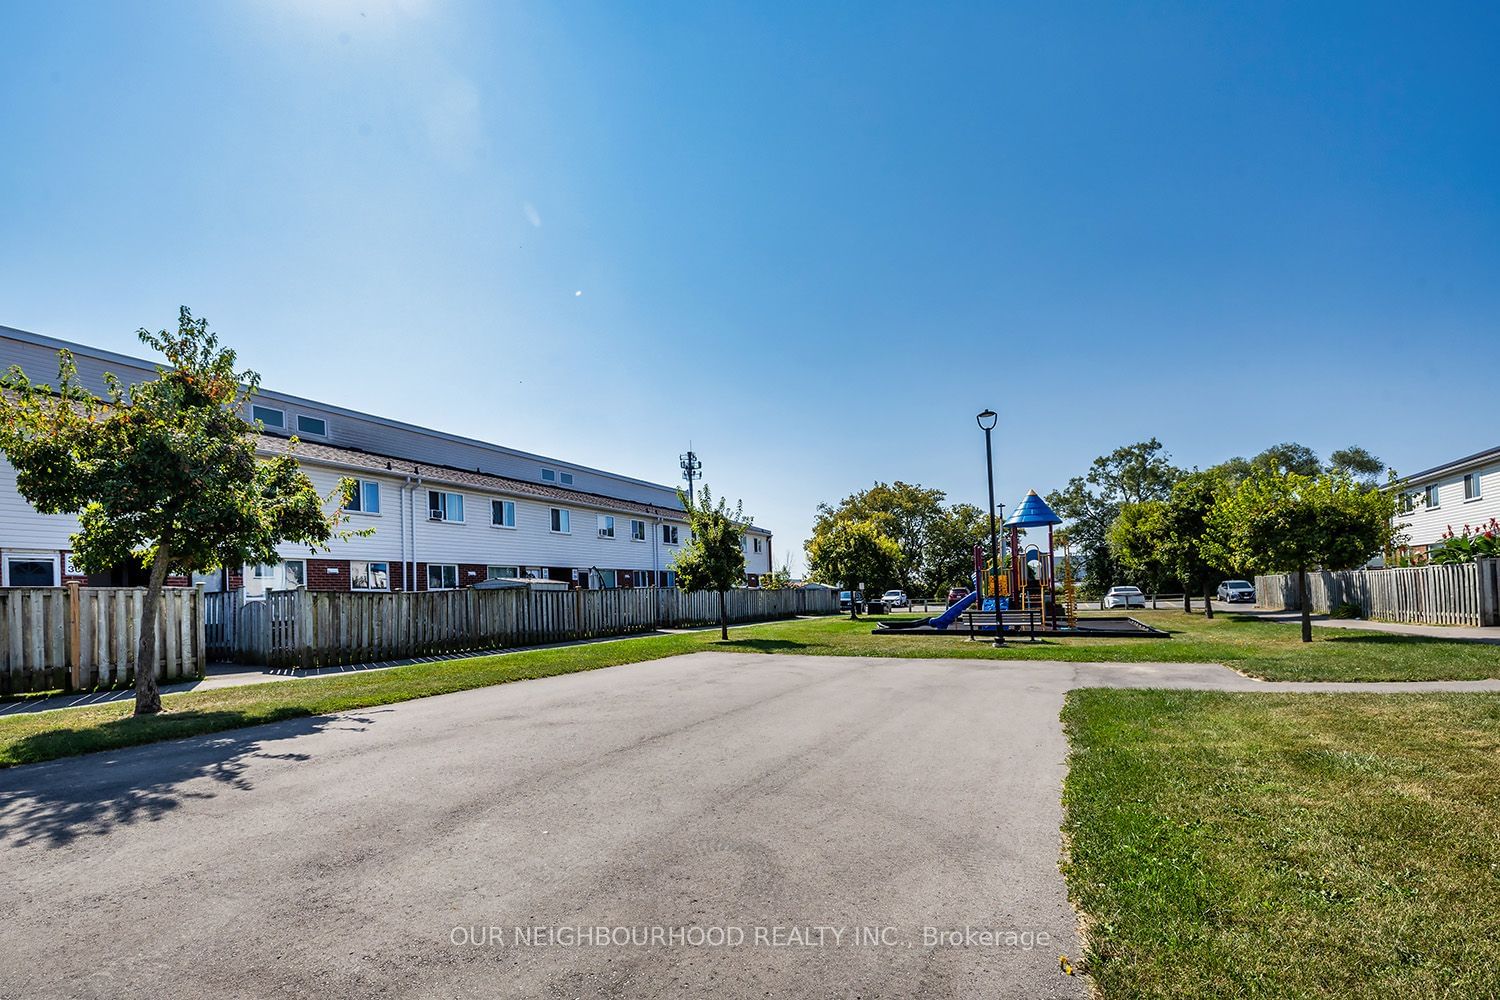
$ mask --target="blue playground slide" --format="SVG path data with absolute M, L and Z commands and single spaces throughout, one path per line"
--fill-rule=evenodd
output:
M 978 590 L 974 589 L 963 598 L 948 608 L 943 614 L 929 619 L 928 624 L 932 627 L 938 629 L 945 629 L 955 621 L 979 596 Z

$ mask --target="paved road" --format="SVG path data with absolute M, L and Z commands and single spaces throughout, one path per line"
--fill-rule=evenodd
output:
M 1084 997 L 1084 981 L 1058 974 L 1058 953 L 1077 954 L 1074 921 L 1056 865 L 1065 744 L 1056 718 L 1066 689 L 1087 684 L 1255 689 L 1500 690 L 1500 681 L 1430 685 L 1267 685 L 1217 667 L 893 660 L 703 653 L 0 772 L 0 913 L 4 913 L 0 996 L 198 997 L 239 996 L 561 997 L 634 996 Z M 647 937 L 644 946 L 518 945 L 513 929 L 604 925 Z M 746 936 L 741 944 L 648 943 L 652 927 Z M 922 929 L 968 927 L 1028 938 L 930 942 Z

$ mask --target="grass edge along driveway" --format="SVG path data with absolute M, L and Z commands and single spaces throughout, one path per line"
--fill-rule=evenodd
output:
M 1500 996 L 1500 802 L 1500 694 L 1276 694 L 1082 688 L 1069 694 L 1062 717 L 1072 747 L 1064 792 L 1068 893 L 1084 915 L 1088 969 L 1103 998 L 1220 998 L 1225 996 L 1426 998 Z
M 167 695 L 164 715 L 134 719 L 129 701 L 49 712 L 0 716 L 0 768 L 300 717 L 368 707 L 531 678 L 569 673 L 700 651 L 936 658 L 1055 660 L 1078 662 L 1165 662 L 1220 663 L 1255 677 L 1291 680 L 1416 680 L 1500 678 L 1500 646 L 1364 632 L 1319 636 L 1312 645 L 1299 642 L 1297 625 L 1221 616 L 1211 621 L 1177 612 L 1144 612 L 1141 617 L 1173 633 L 1171 640 L 1114 639 L 1015 641 L 1002 650 L 963 637 L 874 636 L 872 621 L 837 618 L 800 619 L 735 628 L 728 643 L 719 641 L 715 631 L 627 638 L 614 641 L 415 664 L 382 670 Z

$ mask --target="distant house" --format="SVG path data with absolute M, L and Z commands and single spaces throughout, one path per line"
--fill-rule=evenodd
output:
M 1456 533 L 1462 533 L 1465 524 L 1477 528 L 1500 515 L 1500 446 L 1427 469 L 1406 478 L 1392 488 L 1400 490 L 1397 518 L 1408 538 L 1409 552 L 1414 555 L 1423 555 L 1441 545 L 1442 536 L 1451 528 Z

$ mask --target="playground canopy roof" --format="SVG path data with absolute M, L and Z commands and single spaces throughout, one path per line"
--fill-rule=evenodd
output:
M 1024 528 L 1062 524 L 1062 520 L 1035 491 L 1031 490 L 1004 524 L 1008 528 Z

